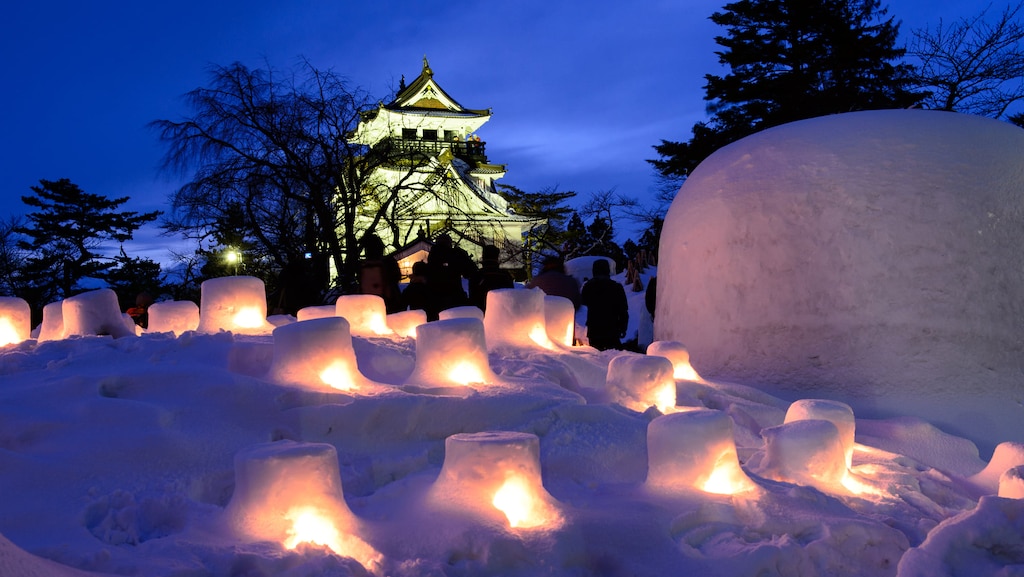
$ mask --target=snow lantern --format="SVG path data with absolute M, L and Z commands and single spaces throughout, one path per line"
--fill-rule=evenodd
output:
M 847 472 L 845 453 L 838 429 L 831 421 L 818 419 L 792 421 L 778 426 L 763 429 L 761 433 L 765 440 L 765 455 L 762 461 L 760 474 L 771 479 L 805 485 L 832 492 L 842 491 Z
M 564 297 L 549 295 L 544 295 L 544 313 L 546 330 L 549 340 L 557 344 L 569 347 L 573 346 L 575 323 L 575 308 L 571 300 Z
M 319 318 L 332 317 L 336 315 L 336 305 L 318 305 L 316 306 L 310 306 L 299 309 L 296 314 L 296 320 L 300 322 L 305 320 L 309 320 Z
M 484 327 L 480 320 L 469 318 L 456 318 L 425 323 L 416 327 L 416 361 L 414 369 L 405 384 L 432 387 L 468 386 L 474 384 L 489 384 L 495 381 L 496 377 L 489 365 Z
M 273 359 L 266 378 L 276 382 L 318 389 L 328 388 L 349 392 L 369 393 L 378 386 L 359 371 L 350 333 L 349 323 L 344 317 L 326 317 L 293 323 L 276 328 L 273 332 Z
M 1024 466 L 1018 466 L 1005 470 L 999 478 L 998 492 L 998 496 L 1003 498 L 1020 499 L 1024 499 Z
M 18 297 L 0 297 L 0 347 L 21 342 L 30 338 L 31 332 L 31 312 L 27 301 Z
M 38 341 L 41 342 L 54 340 L 58 340 L 64 338 L 63 310 L 63 301 L 57 301 L 45 305 L 43 309 L 43 320 L 39 330 Z
M 672 362 L 674 369 L 673 375 L 675 379 L 699 382 L 704 381 L 691 365 L 689 352 L 682 343 L 675 341 L 655 341 L 648 345 L 645 353 L 650 356 L 659 356 L 667 358 Z
M 249 276 L 233 276 L 208 279 L 201 284 L 200 321 L 197 330 L 201 333 L 215 333 L 221 331 L 227 331 L 244 334 L 268 334 L 275 328 L 266 320 L 267 308 L 265 285 L 261 279 Z
M 846 468 L 849 469 L 852 465 L 852 456 L 854 448 L 855 430 L 855 418 L 852 408 L 848 405 L 838 401 L 814 399 L 804 399 L 793 402 L 789 407 L 785 416 L 784 423 L 787 423 L 800 420 L 819 419 L 830 421 L 835 425 L 839 432 L 840 441 L 844 450 Z
M 493 289 L 486 294 L 487 304 L 484 320 L 485 331 L 487 335 L 488 345 L 492 348 L 503 346 L 555 349 L 555 344 L 548 338 L 545 315 L 545 293 L 540 289 L 512 289 Z
M 647 485 L 655 490 L 670 491 L 685 488 L 695 488 L 709 493 L 734 494 L 748 491 L 757 487 L 740 467 L 734 440 L 732 419 L 726 412 L 710 409 L 700 409 L 660 416 L 650 422 L 647 429 L 648 459 Z
M 135 331 L 127 325 L 121 312 L 116 294 L 112 289 L 98 289 L 69 297 L 62 302 L 62 316 L 65 336 L 108 335 L 117 338 L 135 335 Z
M 542 486 L 538 436 L 526 433 L 498 431 L 490 432 L 454 434 L 446 439 L 444 461 L 440 475 L 430 490 L 431 501 L 439 506 L 469 512 L 483 518 L 497 518 L 513 529 L 555 529 L 561 526 L 562 518 L 555 500 Z
M 987 494 L 996 494 L 999 489 L 1001 476 L 1009 469 L 1020 466 L 1024 466 L 1024 443 L 1012 442 L 1004 442 L 996 445 L 991 459 L 983 470 L 969 478 L 970 482 L 981 489 Z
M 353 335 L 365 337 L 372 337 L 393 334 L 386 321 L 386 304 L 381 296 L 369 294 L 355 294 L 351 295 L 344 295 L 338 298 L 335 305 L 335 315 L 347 319 Z
M 663 413 L 671 412 L 676 406 L 676 384 L 673 374 L 673 364 L 664 357 L 639 355 L 627 353 L 618 355 L 612 359 L 607 368 L 606 387 L 610 401 L 636 411 L 642 412 L 653 406 Z
M 366 567 L 379 564 L 382 556 L 358 536 L 359 524 L 344 499 L 336 450 L 333 445 L 322 443 L 304 443 L 284 440 L 256 445 L 240 450 L 234 457 L 235 488 L 226 510 L 229 521 L 238 533 L 253 540 L 278 542 L 288 549 L 294 549 L 303 543 L 328 547 L 337 554 L 354 558 Z
M 175 336 L 179 336 L 185 332 L 194 331 L 198 328 L 200 319 L 200 309 L 193 301 L 163 301 L 152 304 L 148 309 L 148 332 L 158 333 L 165 332 L 172 332 Z
M 421 310 L 407 310 L 386 315 L 386 321 L 388 326 L 392 331 L 400 336 L 413 339 L 416 335 L 416 327 L 427 322 L 427 316 L 425 311 Z
M 458 306 L 443 310 L 439 312 L 439 320 L 444 320 L 456 318 L 473 318 L 482 321 L 484 320 L 484 313 L 480 308 L 473 305 L 467 305 L 465 306 Z

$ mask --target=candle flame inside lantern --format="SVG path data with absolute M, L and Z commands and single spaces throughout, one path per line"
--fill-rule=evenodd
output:
M 531 528 L 544 524 L 547 520 L 543 514 L 532 491 L 524 479 L 516 475 L 507 479 L 494 495 L 492 502 L 493 506 L 504 513 L 511 528 Z
M 551 348 L 552 344 L 547 334 L 545 326 L 539 323 L 532 328 L 529 334 L 529 338 L 536 344 L 545 348 Z
M 352 381 L 347 364 L 340 360 L 336 360 L 320 373 L 321 380 L 326 384 L 336 389 L 347 391 L 354 390 L 360 388 Z
M 368 327 L 370 331 L 377 335 L 385 335 L 393 333 L 393 332 L 387 324 L 385 315 L 373 315 L 368 322 Z
M 655 394 L 654 404 L 657 409 L 664 414 L 675 409 L 677 400 L 676 397 L 676 387 L 674 382 L 666 384 L 659 388 Z
M 2 317 L 0 320 L 0 346 L 4 346 L 17 343 L 21 341 L 21 339 L 16 329 L 8 318 Z
M 285 518 L 292 522 L 292 526 L 288 531 L 288 537 L 283 544 L 287 549 L 294 549 L 301 543 L 310 543 L 322 546 L 326 546 L 339 555 L 345 555 L 341 545 L 340 533 L 331 520 L 312 507 L 295 507 L 286 513 Z
M 452 381 L 462 385 L 467 385 L 470 383 L 479 383 L 484 381 L 483 372 L 475 365 L 468 361 L 463 361 L 453 366 L 449 373 L 449 377 Z
M 731 495 L 753 489 L 755 486 L 745 475 L 736 463 L 736 455 L 731 452 L 726 452 L 719 457 L 711 474 L 704 482 L 700 488 L 704 491 L 710 493 Z
M 234 324 L 240 328 L 258 328 L 262 326 L 265 320 L 260 310 L 256 307 L 243 307 L 237 312 L 233 318 Z

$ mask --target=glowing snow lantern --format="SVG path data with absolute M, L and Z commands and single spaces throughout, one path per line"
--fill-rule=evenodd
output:
M 667 358 L 672 362 L 674 369 L 674 379 L 700 382 L 704 381 L 691 365 L 689 352 L 683 344 L 675 341 L 656 341 L 647 346 L 646 354 L 650 356 L 659 356 Z
M 336 316 L 336 305 L 319 305 L 317 306 L 310 306 L 299 309 L 296 314 L 296 320 L 300 322 L 306 320 Z
M 487 293 L 487 305 L 484 317 L 484 325 L 489 347 L 494 348 L 503 346 L 553 349 L 557 346 L 548 338 L 545 317 L 545 295 L 541 289 L 495 289 Z
M 804 399 L 793 402 L 789 407 L 783 422 L 787 423 L 800 420 L 817 419 L 827 420 L 833 423 L 839 432 L 840 440 L 844 448 L 845 462 L 848 470 L 852 465 L 852 456 L 854 448 L 855 430 L 855 418 L 852 408 L 848 405 L 838 401 L 815 399 Z
M 251 276 L 234 276 L 209 279 L 201 284 L 200 319 L 197 331 L 201 333 L 215 333 L 221 331 L 229 331 L 244 334 L 269 334 L 274 328 L 266 319 L 267 307 L 265 286 L 262 280 Z
M 413 339 L 416 335 L 416 327 L 427 322 L 427 316 L 425 311 L 421 310 L 408 310 L 387 315 L 386 320 L 388 326 L 392 331 L 400 336 Z
M 200 314 L 199 306 L 190 301 L 164 301 L 152 304 L 148 309 L 148 331 L 156 333 L 165 332 L 171 332 L 178 336 L 185 332 L 196 330 L 199 326 Z
M 41 342 L 54 340 L 58 340 L 64 338 L 63 310 L 63 301 L 58 301 L 44 305 L 43 312 L 43 319 L 39 330 L 38 341 Z
M 557 502 L 543 489 L 539 456 L 539 440 L 536 435 L 514 432 L 484 432 L 452 435 L 446 439 L 444 463 L 440 475 L 430 491 L 431 501 L 439 506 L 468 512 L 482 518 L 499 519 L 513 529 L 555 529 L 562 525 L 562 517 L 557 507 Z
M 1009 469 L 1020 466 L 1024 466 L 1024 443 L 1010 442 L 1004 442 L 997 445 L 989 462 L 983 470 L 968 479 L 971 483 L 979 488 L 987 494 L 996 494 L 999 489 L 1000 478 Z
M 664 413 L 674 410 L 676 403 L 676 386 L 671 362 L 664 357 L 629 354 L 621 354 L 612 359 L 608 366 L 606 380 L 606 389 L 609 395 L 609 400 L 630 409 L 642 412 L 653 406 Z
M 831 421 L 818 419 L 794 421 L 777 426 L 764 429 L 761 433 L 765 440 L 765 456 L 761 464 L 760 474 L 776 480 L 811 486 L 827 491 L 836 492 L 843 490 L 843 482 L 847 475 L 845 452 L 838 429 Z
M 649 423 L 647 431 L 648 455 L 648 466 L 647 485 L 655 490 L 666 491 L 694 488 L 707 492 L 721 494 L 736 494 L 757 488 L 740 466 L 735 446 L 731 417 L 723 411 L 701 409 L 661 416 Z
M 359 294 L 355 295 L 344 295 L 338 298 L 335 305 L 336 309 L 335 314 L 348 320 L 350 325 L 352 334 L 365 337 L 372 337 L 393 334 L 386 321 L 386 304 L 381 296 L 369 294 Z
M 1018 466 L 1005 470 L 1000 477 L 998 488 L 998 496 L 1003 498 L 1020 499 L 1024 499 L 1024 466 Z
M 380 386 L 362 375 L 358 368 L 347 319 L 340 317 L 326 317 L 283 325 L 273 330 L 274 348 L 273 360 L 267 376 L 276 382 L 317 389 L 330 388 L 348 392 L 367 393 Z
M 544 300 L 544 312 L 547 335 L 552 342 L 565 346 L 573 346 L 575 323 L 575 309 L 572 301 L 564 297 L 545 295 Z
M 407 385 L 438 387 L 465 386 L 492 383 L 496 378 L 489 365 L 483 323 L 477 319 L 467 318 L 455 318 L 422 324 L 416 327 L 416 359 L 415 368 L 406 381 Z
M 109 289 L 98 289 L 70 297 L 62 301 L 62 316 L 65 336 L 108 335 L 118 338 L 129 336 L 135 336 L 135 331 L 127 325 L 120 309 L 116 293 Z
M 239 451 L 235 456 L 235 489 L 226 510 L 229 521 L 238 533 L 253 540 L 278 542 L 290 550 L 304 543 L 328 547 L 337 554 L 354 558 L 368 568 L 379 564 L 382 556 L 356 535 L 360 525 L 344 500 L 336 450 L 332 445 L 320 443 L 300 443 L 286 440 L 256 445 Z
M 480 308 L 471 305 L 448 308 L 439 312 L 439 320 L 445 320 L 457 318 L 473 318 L 482 321 L 484 320 L 484 313 Z
M 21 342 L 30 338 L 31 332 L 31 316 L 29 304 L 23 299 L 16 297 L 0 297 L 0 347 Z

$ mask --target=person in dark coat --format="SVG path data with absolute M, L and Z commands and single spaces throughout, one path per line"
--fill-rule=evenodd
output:
M 560 257 L 549 257 L 544 260 L 541 271 L 530 281 L 525 284 L 526 288 L 540 288 L 546 295 L 563 297 L 572 301 L 574 308 L 578 310 L 580 306 L 580 292 L 579 285 L 575 278 L 565 273 L 564 263 Z
M 625 337 L 628 321 L 628 304 L 623 286 L 610 278 L 610 267 L 607 259 L 599 259 L 594 262 L 592 269 L 593 277 L 583 287 L 581 294 L 581 304 L 587 307 L 587 334 L 590 345 L 599 350 L 616 349 L 621 348 L 621 339 Z
M 490 290 L 506 288 L 514 288 L 514 280 L 509 272 L 499 267 L 499 251 L 497 247 L 492 245 L 485 245 L 483 249 L 480 269 L 471 280 L 469 286 L 469 295 L 470 303 L 485 311 L 487 294 Z
M 422 310 L 426 312 L 428 321 L 436 320 L 438 319 L 436 311 L 433 312 L 433 317 L 431 317 L 431 297 L 429 293 L 429 287 L 427 283 L 428 271 L 428 264 L 422 260 L 413 264 L 409 283 L 405 288 L 402 293 L 404 304 L 411 310 Z
M 396 260 L 392 257 L 384 255 L 384 244 L 377 235 L 370 233 L 364 239 L 364 252 L 365 258 L 360 262 L 358 274 L 359 294 L 374 294 L 382 297 L 388 314 L 405 310 L 399 285 L 401 274 L 400 268 Z
M 469 305 L 469 300 L 462 284 L 462 278 L 471 279 L 477 271 L 476 265 L 466 251 L 452 244 L 451 236 L 442 233 L 435 241 L 430 250 L 427 261 L 428 267 L 428 283 L 432 300 L 431 307 L 428 311 L 428 315 L 459 306 Z

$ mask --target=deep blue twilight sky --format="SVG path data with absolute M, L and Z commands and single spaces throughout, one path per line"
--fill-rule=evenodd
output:
M 159 118 L 178 119 L 188 113 L 180 96 L 206 83 L 208 66 L 235 62 L 289 68 L 301 55 L 320 68 L 330 68 L 382 99 L 404 75 L 413 80 L 426 54 L 441 86 L 465 107 L 494 109 L 492 118 L 480 131 L 492 162 L 508 164 L 504 182 L 530 191 L 550 187 L 586 194 L 610 189 L 643 200 L 658 184 L 648 162 L 659 139 L 686 140 L 694 123 L 704 119 L 703 76 L 718 69 L 713 36 L 723 32 L 707 18 L 727 0 L 557 1 L 548 0 L 429 2 L 386 0 L 361 1 L 251 0 L 152 2 L 42 0 L 9 4 L 0 25 L 0 46 L 9 66 L 3 91 L 0 217 L 27 212 L 19 198 L 41 179 L 69 178 L 89 193 L 131 197 L 126 210 L 164 210 L 175 183 L 157 170 L 164 150 L 146 124 Z M 977 12 L 981 6 L 957 0 L 890 0 L 890 14 L 903 22 L 902 32 Z M 139 233 L 128 254 L 166 262 L 171 239 L 156 239 L 156 229 Z

